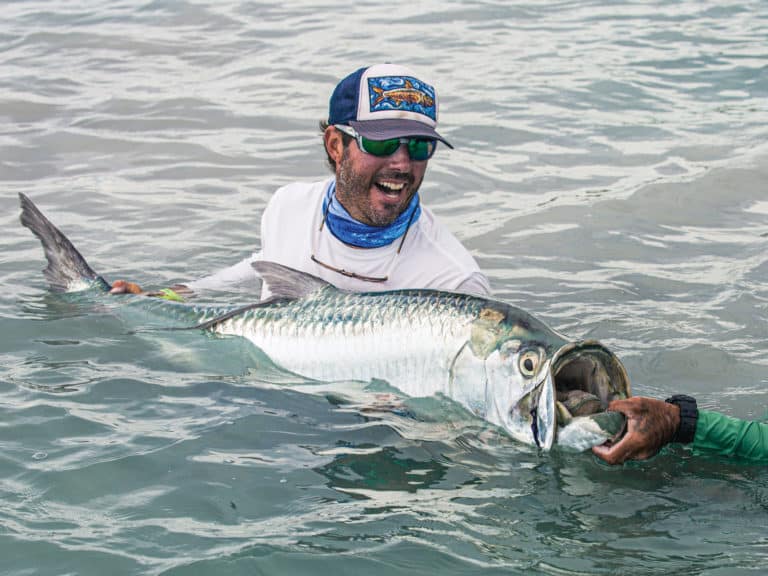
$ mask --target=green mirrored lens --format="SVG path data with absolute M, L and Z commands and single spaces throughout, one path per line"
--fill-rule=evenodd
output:
M 378 141 L 376 140 L 371 140 L 361 136 L 362 146 L 363 150 L 371 155 L 383 157 L 391 155 L 396 152 L 401 143 L 399 138 Z
M 414 139 L 409 139 L 408 146 L 409 155 L 412 160 L 419 161 L 425 160 L 431 157 L 436 147 L 436 141 L 432 140 Z
M 434 140 L 411 138 L 396 138 L 385 140 L 373 140 L 360 136 L 359 139 L 360 146 L 364 152 L 379 157 L 385 157 L 394 154 L 402 143 L 407 143 L 408 152 L 411 159 L 417 161 L 423 161 L 429 159 L 434 153 L 436 146 L 436 141 Z

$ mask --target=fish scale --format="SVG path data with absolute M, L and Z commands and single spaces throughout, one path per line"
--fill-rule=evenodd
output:
M 447 391 L 449 366 L 453 357 L 470 336 L 470 327 L 480 305 L 468 306 L 467 296 L 438 293 L 428 299 L 408 291 L 392 292 L 385 295 L 355 294 L 324 290 L 319 295 L 290 304 L 273 308 L 259 307 L 247 311 L 241 316 L 220 322 L 213 329 L 216 333 L 245 336 L 282 367 L 313 379 L 324 380 L 383 378 L 410 396 L 424 396 Z

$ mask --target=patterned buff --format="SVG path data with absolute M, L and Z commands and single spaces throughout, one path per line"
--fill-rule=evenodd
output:
M 326 216 L 325 220 L 329 229 L 334 236 L 346 244 L 361 248 L 375 248 L 385 246 L 402 236 L 412 224 L 417 221 L 421 213 L 419 194 L 414 194 L 406 210 L 398 216 L 396 220 L 388 226 L 370 226 L 354 219 L 340 203 L 335 194 L 336 184 L 335 179 L 328 188 L 323 203 L 323 211 Z

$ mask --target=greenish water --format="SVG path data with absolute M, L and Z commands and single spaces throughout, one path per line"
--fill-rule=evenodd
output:
M 148 319 L 125 320 L 110 307 L 46 293 L 40 244 L 18 222 L 18 191 L 27 194 L 64 230 L 101 274 L 157 285 L 202 275 L 257 250 L 260 211 L 279 184 L 326 175 L 317 127 L 337 78 L 364 64 L 387 60 L 407 63 L 433 80 L 441 94 L 441 125 L 457 150 L 440 150 L 431 162 L 422 196 L 465 242 L 488 273 L 496 297 L 522 306 L 569 336 L 600 338 L 623 358 L 637 395 L 693 394 L 703 406 L 747 419 L 768 417 L 768 7 L 763 1 L 681 2 L 452 2 L 379 4 L 222 2 L 82 3 L 4 2 L 0 42 L 0 215 L 3 231 L 0 277 L 0 574 L 477 574 L 752 574 L 764 572 L 768 559 L 768 472 L 765 465 L 748 465 L 674 447 L 649 462 L 611 468 L 587 454 L 536 452 L 436 401 L 424 420 L 338 405 L 275 367 L 247 343 L 192 334 L 141 331 Z M 221 302 L 250 302 L 253 293 L 218 294 Z

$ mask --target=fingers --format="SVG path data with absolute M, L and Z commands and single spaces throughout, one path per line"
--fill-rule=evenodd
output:
M 127 293 L 134 294 L 141 294 L 142 290 L 137 284 L 123 280 L 116 280 L 112 285 L 112 287 L 109 293 L 112 294 L 123 294 Z
M 611 401 L 606 410 L 609 411 L 620 412 L 629 418 L 638 414 L 642 409 L 642 405 L 638 402 L 642 398 L 636 397 L 626 399 L 620 399 Z
M 592 449 L 593 454 L 611 465 L 621 464 L 631 459 L 640 460 L 650 458 L 654 453 L 648 453 L 643 440 L 630 432 L 621 440 L 615 444 L 611 445 L 605 444 L 598 446 L 594 446 Z
M 623 463 L 626 459 L 619 449 L 619 444 L 610 446 L 606 444 L 592 447 L 593 454 L 607 463 L 613 465 Z
M 679 415 L 676 411 L 677 407 L 655 399 L 640 397 L 634 397 L 629 399 L 613 401 L 608 405 L 608 410 L 621 412 L 627 416 L 627 430 L 622 440 L 614 445 L 604 445 L 593 448 L 593 454 L 611 464 L 619 464 L 631 459 L 646 459 L 653 456 L 672 439 L 679 423 Z
M 591 452 L 611 465 L 621 464 L 630 459 L 639 457 L 638 452 L 642 451 L 645 438 L 637 430 L 638 424 L 642 419 L 643 409 L 637 398 L 615 400 L 609 403 L 607 410 L 623 413 L 627 418 L 626 432 L 619 442 L 611 445 L 607 443 L 602 445 L 593 447 Z
M 639 437 L 633 429 L 629 428 L 626 434 L 620 441 L 615 444 L 604 444 L 592 447 L 592 453 L 609 464 L 622 464 L 628 460 L 642 459 L 650 457 L 644 455 L 644 443 L 643 438 Z

